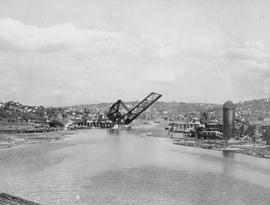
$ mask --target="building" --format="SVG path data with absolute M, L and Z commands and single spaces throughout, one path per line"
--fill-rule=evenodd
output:
M 169 126 L 169 131 L 174 132 L 186 133 L 194 131 L 196 131 L 196 127 L 197 129 L 200 125 L 199 123 L 187 122 L 173 122 L 175 123 L 170 123 Z

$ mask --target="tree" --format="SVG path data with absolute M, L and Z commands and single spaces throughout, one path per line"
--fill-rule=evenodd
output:
M 206 123 L 209 117 L 208 113 L 206 112 L 202 112 L 200 118 L 200 122 L 202 123 Z
M 250 125 L 252 126 L 249 126 L 245 132 L 245 135 L 247 135 L 251 137 L 255 135 L 255 125 Z
M 263 140 L 265 140 L 267 145 L 270 145 L 270 130 L 265 130 L 267 131 L 263 132 Z
M 64 125 L 59 121 L 55 119 L 53 119 L 50 123 L 49 121 L 49 126 L 52 127 L 63 127 Z

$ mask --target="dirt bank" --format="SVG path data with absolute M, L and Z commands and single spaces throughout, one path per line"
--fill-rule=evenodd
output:
M 31 133 L 11 134 L 0 134 L 0 149 L 13 147 L 16 146 L 28 144 L 33 144 L 47 142 L 62 140 L 70 135 L 71 135 L 75 132 L 71 131 L 55 131 L 57 132 L 51 132 L 35 133 Z

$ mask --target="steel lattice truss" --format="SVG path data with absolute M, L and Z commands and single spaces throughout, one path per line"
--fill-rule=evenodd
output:
M 132 122 L 135 119 L 143 112 L 148 108 L 162 96 L 161 94 L 156 93 L 152 92 L 135 106 L 133 108 L 129 109 L 127 107 L 121 100 L 119 100 L 113 104 L 112 104 L 107 113 L 107 115 L 108 119 L 115 123 L 120 124 L 128 124 Z

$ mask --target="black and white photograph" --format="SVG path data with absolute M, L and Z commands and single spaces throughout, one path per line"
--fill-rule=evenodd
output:
M 270 1 L 264 0 L 0 0 L 0 205 L 270 205 Z

